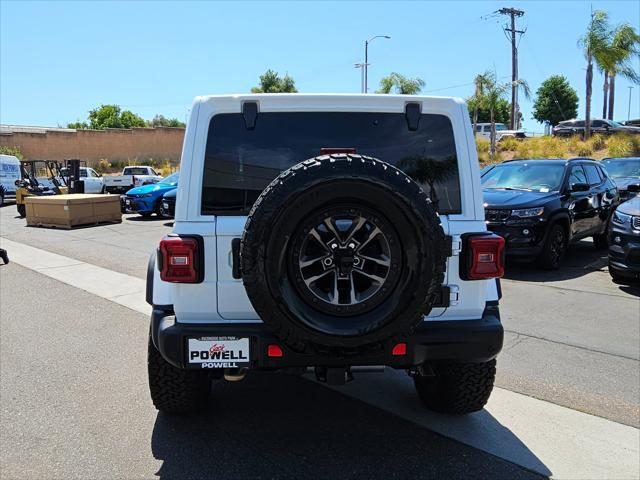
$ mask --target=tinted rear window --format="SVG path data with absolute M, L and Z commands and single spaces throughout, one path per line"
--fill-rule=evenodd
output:
M 448 118 L 442 115 L 422 114 L 417 131 L 409 131 L 404 114 L 390 113 L 319 112 L 284 112 L 280 113 L 259 113 L 254 130 L 247 130 L 242 114 L 221 114 L 214 116 L 210 122 L 205 157 L 201 211 L 203 215 L 246 215 L 261 192 L 280 172 L 302 161 L 320 155 L 321 148 L 355 148 L 357 153 L 376 157 L 402 169 L 423 187 L 430 195 L 440 214 L 460 213 L 460 190 L 457 159 L 452 126 Z

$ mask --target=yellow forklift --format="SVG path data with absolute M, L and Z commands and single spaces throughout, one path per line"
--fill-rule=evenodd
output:
M 20 165 L 21 179 L 16 180 L 16 203 L 18 214 L 22 217 L 26 216 L 25 198 L 31 196 L 43 196 L 65 194 L 69 193 L 68 183 L 61 171 L 61 166 L 57 161 L 49 160 L 23 160 Z

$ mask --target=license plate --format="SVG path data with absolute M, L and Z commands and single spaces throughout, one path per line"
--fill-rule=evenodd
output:
M 249 338 L 227 337 L 203 337 L 199 338 L 189 338 L 187 351 L 188 359 L 188 363 L 192 365 L 199 365 L 203 368 L 238 368 L 248 366 L 250 361 L 249 350 Z

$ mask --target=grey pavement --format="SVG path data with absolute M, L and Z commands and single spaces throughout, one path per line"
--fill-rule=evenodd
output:
M 504 350 L 498 358 L 497 386 L 636 427 L 640 427 L 640 288 L 616 285 L 611 280 L 606 269 L 606 252 L 596 251 L 588 240 L 571 247 L 563 265 L 558 272 L 541 271 L 530 265 L 509 263 L 506 277 L 502 282 L 504 296 L 501 302 L 502 319 L 506 330 Z M 171 230 L 171 222 L 154 218 L 144 219 L 135 215 L 125 215 L 121 224 L 70 230 L 71 231 L 25 227 L 24 219 L 15 218 L 15 206 L 9 205 L 0 209 L 0 234 L 6 238 L 144 279 L 148 257 L 161 238 Z
M 281 375 L 252 375 L 242 383 L 214 383 L 210 410 L 203 414 L 175 417 L 156 414 L 147 392 L 145 364 L 148 319 L 143 315 L 20 266 L 11 264 L 0 268 L 0 478 L 28 478 L 93 479 L 112 478 L 439 478 L 533 479 L 541 477 L 498 458 L 439 435 L 392 414 L 303 379 Z

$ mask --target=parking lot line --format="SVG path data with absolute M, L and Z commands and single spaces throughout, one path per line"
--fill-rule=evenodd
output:
M 0 246 L 7 250 L 11 261 L 72 286 L 79 288 L 100 297 L 142 313 L 150 314 L 152 308 L 145 302 L 145 281 L 141 279 L 74 259 L 16 242 L 0 237 Z
M 403 372 L 388 371 L 383 375 L 373 375 L 339 388 L 341 392 L 393 413 L 436 432 L 542 474 L 560 478 L 608 479 L 612 478 L 631 479 L 640 477 L 640 433 L 638 429 L 496 387 L 484 411 L 463 417 L 448 416 L 429 412 L 420 406 L 409 379 Z M 144 302 L 145 284 L 144 280 L 26 245 L 0 238 L 0 246 L 8 250 L 11 261 L 72 286 L 145 314 L 150 314 L 150 306 Z

